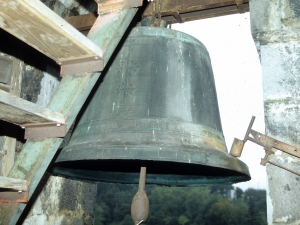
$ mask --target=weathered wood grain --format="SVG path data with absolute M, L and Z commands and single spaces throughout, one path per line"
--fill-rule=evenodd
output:
M 166 21 L 169 24 L 178 23 L 208 18 L 233 14 L 249 11 L 249 0 L 162 0 L 160 8 L 162 19 Z M 142 16 L 143 18 L 147 17 L 152 16 L 153 12 L 153 2 L 150 2 L 147 6 Z M 177 16 L 179 15 L 181 19 L 178 20 L 175 16 L 179 17 Z M 240 9 L 243 8 L 243 11 Z
M 28 189 L 29 182 L 25 180 L 12 178 L 8 177 L 6 177 L 0 176 L 0 188 L 5 188 L 17 190 L 23 191 L 27 191 Z
M 11 94 L 4 91 L 0 90 L 0 119 L 9 122 L 16 124 L 39 123 L 55 122 L 65 124 L 65 120 L 63 115 L 59 113 L 55 112 L 37 105 L 33 103 L 17 97 Z
M 2 86 L 7 88 L 6 91 L 15 96 L 18 97 L 20 96 L 21 87 L 22 79 L 22 74 L 23 62 L 11 56 L 3 54 L 1 54 L 0 58 L 4 59 L 4 64 L 1 65 L 1 69 L 6 69 L 4 68 L 9 67 L 9 72 L 8 74 L 6 83 L 1 84 Z M 0 152 L 3 154 L 1 158 L 1 162 L 0 176 L 7 176 L 14 164 L 16 144 L 16 138 L 11 137 L 7 136 L 4 136 L 0 137 L 3 141 L 0 141 Z M 5 64 L 5 61 L 10 63 Z M 10 128 L 7 129 L 12 129 L 9 125 Z
M 97 14 L 93 13 L 88 13 L 90 14 L 86 14 L 77 16 L 73 16 L 65 19 L 66 21 L 78 30 L 81 31 L 89 30 L 93 25 L 97 18 Z
M 73 27 L 38 0 L 12 0 L 8 1 L 4 0 L 0 0 L 0 27 L 29 45 L 56 61 L 64 61 L 72 59 L 94 56 L 102 57 L 102 50 Z
M 107 13 L 121 11 L 119 10 L 130 8 L 141 6 L 143 2 L 143 0 L 94 0 L 97 2 L 98 6 L 98 14 L 103 14 Z

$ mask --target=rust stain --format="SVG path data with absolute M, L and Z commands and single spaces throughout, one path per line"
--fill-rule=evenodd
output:
M 224 143 L 214 139 L 204 139 L 205 143 L 205 144 L 217 149 L 227 153 L 226 145 Z

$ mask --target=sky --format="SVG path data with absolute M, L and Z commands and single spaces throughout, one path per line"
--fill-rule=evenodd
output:
M 252 116 L 256 117 L 254 124 L 252 128 L 257 131 L 263 133 L 265 132 L 264 122 L 263 101 L 262 84 L 261 69 L 258 55 L 251 34 L 249 13 L 245 13 L 200 20 L 172 25 L 172 29 L 178 30 L 191 35 L 201 41 L 206 47 L 210 55 L 215 81 L 218 98 L 218 101 L 222 126 L 228 151 L 230 150 L 234 137 L 243 139 L 249 124 Z M 235 186 L 242 188 L 244 190 L 248 188 L 262 189 L 266 189 L 266 168 L 260 165 L 261 158 L 265 157 L 263 148 L 247 140 L 240 159 L 249 166 L 251 181 L 236 184 Z

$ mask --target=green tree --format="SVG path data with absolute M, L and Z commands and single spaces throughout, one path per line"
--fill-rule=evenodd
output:
M 267 224 L 266 199 L 266 191 L 264 190 L 258 190 L 250 188 L 251 189 L 247 189 L 244 193 L 244 202 L 246 202 L 249 208 L 249 225 L 265 225 Z
M 223 225 L 234 225 L 234 218 L 233 209 L 234 211 L 232 204 L 226 199 L 222 199 L 224 200 L 214 203 L 207 213 L 205 215 L 205 222 L 206 224 Z
M 235 190 L 236 192 L 236 198 L 239 199 L 243 198 L 243 195 L 244 193 L 242 189 L 238 187 L 237 186 Z
M 215 200 L 210 197 L 212 197 L 209 192 L 209 189 L 206 187 L 194 187 L 187 189 L 187 190 L 184 203 L 186 215 L 191 222 L 191 225 L 200 225 L 205 224 L 204 215 L 209 208 L 210 206 Z
M 189 220 L 186 216 L 182 215 L 180 215 L 178 219 L 178 223 L 181 225 L 184 225 L 188 223 L 189 221 Z

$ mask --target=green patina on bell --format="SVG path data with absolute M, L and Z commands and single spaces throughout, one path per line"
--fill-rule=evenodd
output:
M 228 154 L 223 136 L 212 69 L 208 52 L 203 44 L 191 36 L 171 29 L 154 27 L 135 27 L 131 32 L 106 73 L 103 81 L 97 90 L 86 108 L 75 129 L 68 146 L 62 149 L 55 162 L 54 173 L 77 178 L 97 181 L 127 183 L 138 183 L 140 167 L 147 166 L 147 184 L 153 184 L 183 186 L 195 186 L 215 184 L 229 184 L 250 180 L 248 168 L 244 163 Z

